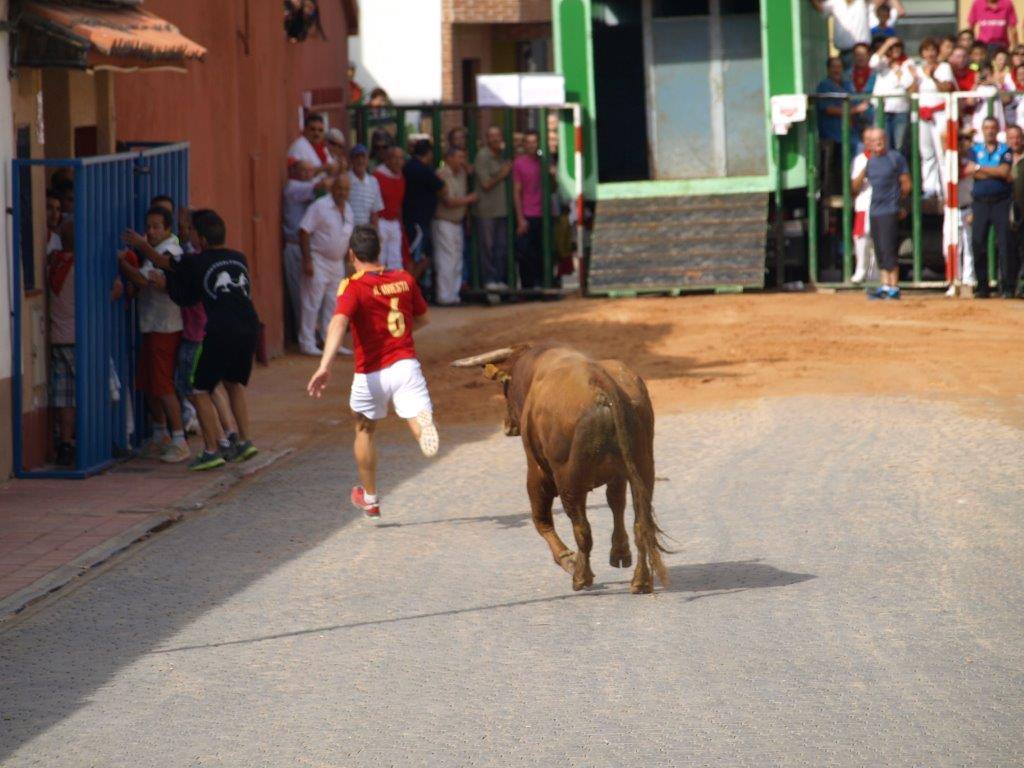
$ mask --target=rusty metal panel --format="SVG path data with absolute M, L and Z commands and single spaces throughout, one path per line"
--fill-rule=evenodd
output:
M 723 35 L 723 87 L 727 176 L 761 175 L 767 172 L 766 143 L 763 139 L 766 128 L 764 104 L 763 66 L 761 58 L 761 38 L 760 17 L 755 14 L 723 16 L 723 22 L 729 33 Z

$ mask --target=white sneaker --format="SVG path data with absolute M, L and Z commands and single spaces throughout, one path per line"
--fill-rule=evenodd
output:
M 860 285 L 864 281 L 865 277 L 864 271 L 858 270 L 852 275 L 850 279 L 852 283 Z
M 422 411 L 415 417 L 421 429 L 421 433 L 419 439 L 419 445 L 424 456 L 431 457 L 437 454 L 439 447 L 439 435 L 430 411 Z
M 503 290 L 502 284 L 495 282 L 486 282 L 483 288 L 487 291 L 499 291 Z
M 195 415 L 191 415 L 185 423 L 184 428 L 186 435 L 194 435 L 198 434 L 200 427 L 197 417 Z
M 956 286 L 951 284 L 945 293 L 945 297 L 957 297 L 957 290 Z
M 190 458 L 190 452 L 187 444 L 179 444 L 171 441 L 160 455 L 160 460 L 165 463 L 178 463 Z

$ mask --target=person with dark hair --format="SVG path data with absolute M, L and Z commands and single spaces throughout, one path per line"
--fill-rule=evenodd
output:
M 1014 6 L 1013 0 L 973 0 L 969 10 L 967 19 L 976 42 L 982 44 L 992 51 L 999 47 L 1010 48 L 1016 45 L 1018 41 L 1017 27 L 1018 21 Z
M 374 174 L 380 187 L 384 208 L 381 212 L 378 222 L 382 248 L 382 264 L 389 269 L 401 269 L 404 265 L 403 253 L 402 210 L 406 186 L 405 178 L 402 173 L 402 168 L 405 162 L 405 154 L 399 146 L 390 146 L 387 152 L 385 162 L 377 167 Z
M 506 278 L 507 230 L 507 199 L 508 179 L 512 171 L 512 160 L 505 156 L 504 137 L 499 126 L 490 126 L 486 133 L 486 145 L 479 150 L 474 163 L 480 190 L 476 210 L 481 256 L 481 278 L 486 290 L 496 291 L 507 290 Z
M 174 382 L 178 351 L 183 331 L 181 308 L 176 305 L 167 292 L 166 272 L 147 256 L 150 250 L 172 262 L 181 258 L 183 252 L 173 231 L 173 216 L 164 206 L 158 205 L 147 210 L 145 238 L 134 232 L 125 233 L 129 246 L 139 245 L 138 254 L 123 250 L 120 255 L 121 271 L 131 287 L 137 292 L 138 323 L 142 338 L 135 384 L 136 388 L 144 394 L 153 425 L 152 438 L 144 449 L 144 455 L 169 463 L 184 461 L 190 456 L 184 430 L 181 408 Z M 150 248 L 142 248 L 143 240 Z
M 921 61 L 918 67 L 919 117 L 919 149 L 921 160 L 921 184 L 923 195 L 943 199 L 948 181 L 945 165 L 946 94 L 956 90 L 956 81 L 951 65 L 938 59 L 939 41 L 930 37 L 924 39 L 919 47 Z
M 988 267 L 986 255 L 990 227 L 995 231 L 999 268 L 999 290 L 1004 298 L 1012 298 L 1016 289 L 1016 257 L 1012 246 L 1009 217 L 1012 198 L 1012 174 L 1013 156 L 1009 147 L 998 140 L 999 122 L 993 118 L 985 118 L 982 124 L 982 140 L 972 146 L 972 159 L 964 170 L 966 174 L 973 176 L 973 252 L 977 257 L 973 266 L 977 279 L 976 297 L 988 298 L 990 294 Z
M 374 130 L 371 136 L 370 149 L 370 170 L 374 171 L 379 167 L 387 162 L 389 151 L 395 144 L 393 137 L 386 129 L 379 128 Z
M 532 129 L 525 132 L 523 142 L 524 152 L 513 160 L 513 198 L 517 224 L 516 252 L 518 263 L 521 288 L 534 288 L 543 284 L 542 221 L 543 200 L 541 163 L 538 155 L 539 133 Z
M 388 270 L 380 265 L 380 241 L 377 232 L 370 226 L 356 226 L 352 232 L 347 255 L 353 274 L 339 285 L 334 316 L 331 320 L 320 364 L 306 385 L 309 395 L 320 399 L 329 382 L 333 362 L 346 330 L 351 326 L 355 352 L 355 369 L 349 403 L 354 414 L 356 435 L 354 450 L 360 481 L 351 491 L 351 502 L 372 521 L 379 521 L 381 516 L 376 477 L 377 458 L 375 440 L 375 423 L 386 417 L 392 403 L 398 416 L 406 421 L 424 456 L 435 456 L 439 447 L 439 436 L 433 420 L 431 400 L 413 342 L 413 331 L 427 324 L 427 306 L 412 275 L 402 270 Z
M 54 252 L 61 250 L 62 246 L 58 230 L 62 222 L 62 210 L 60 196 L 55 190 L 49 189 L 46 193 L 46 237 L 45 254 L 48 258 Z
M 886 39 L 870 60 L 870 66 L 876 71 L 875 92 L 884 96 L 885 128 L 889 147 L 907 156 L 909 147 L 908 139 L 910 124 L 910 102 L 906 95 L 915 85 L 917 77 L 917 68 L 905 54 L 903 42 L 899 37 L 894 36 Z
M 380 213 L 384 207 L 379 183 L 374 175 L 369 172 L 369 158 L 367 149 L 363 144 L 358 144 L 351 150 L 350 157 L 351 170 L 347 173 L 350 183 L 350 192 L 348 196 L 348 200 L 354 214 L 354 220 L 356 224 L 367 224 L 376 227 Z
M 957 44 L 956 36 L 948 35 L 939 39 L 938 61 L 943 62 L 948 62 L 949 58 Z
M 452 306 L 460 303 L 460 290 L 462 279 L 464 236 L 464 221 L 468 207 L 478 200 L 476 193 L 468 193 L 468 175 L 466 167 L 466 151 L 456 146 L 450 146 L 445 155 L 445 163 L 437 175 L 444 185 L 439 192 L 440 198 L 433 224 L 434 228 L 436 291 L 436 303 L 442 306 Z
M 432 225 L 438 202 L 438 194 L 445 184 L 436 174 L 433 167 L 433 149 L 429 140 L 421 139 L 414 143 L 411 156 L 406 162 L 402 170 L 406 183 L 406 188 L 402 206 L 403 222 L 407 236 L 412 264 L 411 269 L 416 278 L 420 279 L 430 264 L 434 253 L 432 234 Z
M 327 170 L 333 165 L 333 160 L 328 151 L 325 140 L 326 127 L 324 118 L 321 114 L 309 112 L 306 116 L 303 123 L 303 132 L 290 146 L 287 152 L 287 160 L 289 166 L 302 161 L 309 162 L 318 170 Z
M 226 227 L 222 218 L 212 209 L 199 209 L 191 217 L 191 240 L 197 254 L 176 262 L 166 258 L 153 259 L 166 272 L 169 296 L 180 306 L 190 306 L 201 300 L 206 313 L 205 337 L 198 354 L 192 379 L 195 403 L 203 435 L 204 449 L 188 467 L 199 472 L 221 466 L 226 462 L 219 443 L 220 423 L 210 395 L 219 383 L 224 383 L 239 432 L 239 442 L 231 455 L 233 461 L 246 461 L 258 453 L 251 440 L 249 415 L 245 389 L 250 377 L 259 334 L 260 322 L 251 298 L 251 285 L 246 258 L 243 254 L 225 247 Z

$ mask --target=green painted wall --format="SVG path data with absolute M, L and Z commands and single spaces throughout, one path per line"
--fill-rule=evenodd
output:
M 687 182 L 631 182 L 627 184 L 602 184 L 598 190 L 597 177 L 595 97 L 591 24 L 592 0 L 552 0 L 552 12 L 556 69 L 566 77 L 567 100 L 581 103 L 584 108 L 585 192 L 587 199 L 625 197 L 657 196 L 667 194 L 699 194 L 750 191 L 754 178 L 758 188 L 773 189 L 777 161 L 770 123 L 770 96 L 777 94 L 811 92 L 823 75 L 828 46 L 825 21 L 806 0 L 761 0 L 762 44 L 765 90 L 763 139 L 768 145 L 769 170 L 765 177 L 740 177 Z M 796 125 L 781 142 L 781 160 L 784 188 L 791 189 L 806 186 L 806 165 L 803 158 L 806 136 L 804 125 Z M 575 188 L 571 152 L 559 152 L 559 180 L 562 193 L 571 197 Z M 574 146 L 571 127 L 563 124 L 559 143 L 566 148 Z

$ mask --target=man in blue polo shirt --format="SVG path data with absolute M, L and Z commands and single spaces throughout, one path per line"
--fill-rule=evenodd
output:
M 843 177 L 839 175 L 840 151 L 842 139 L 842 130 L 843 98 L 839 95 L 856 93 L 854 87 L 845 77 L 840 57 L 830 57 L 827 64 L 828 76 L 818 84 L 816 91 L 819 97 L 816 104 L 818 120 L 818 130 L 823 152 L 823 166 L 825 173 L 823 184 L 824 194 L 835 193 L 836 180 Z M 850 104 L 850 115 L 854 121 L 869 108 L 869 99 Z M 851 157 L 858 155 L 861 151 L 859 131 L 850 126 Z
M 995 230 L 999 263 L 999 288 L 1003 298 L 1012 298 L 1015 290 L 1016 262 L 1014 250 L 1011 246 L 1009 216 L 1012 194 L 1012 153 L 1007 145 L 998 141 L 999 122 L 989 116 L 982 124 L 983 142 L 974 144 L 971 153 L 972 161 L 968 163 L 965 173 L 973 176 L 973 251 L 976 256 L 974 266 L 977 279 L 976 298 L 989 298 L 990 290 L 986 253 L 990 226 Z
M 900 299 L 900 291 L 898 287 L 899 268 L 898 261 L 900 201 L 910 193 L 911 185 L 910 172 L 905 158 L 900 152 L 887 148 L 886 132 L 879 127 L 865 130 L 864 139 L 869 158 L 862 171 L 852 179 L 852 190 L 855 195 L 860 193 L 866 181 L 870 183 L 872 196 L 869 211 L 870 229 L 881 278 L 881 287 L 867 292 L 870 299 Z

